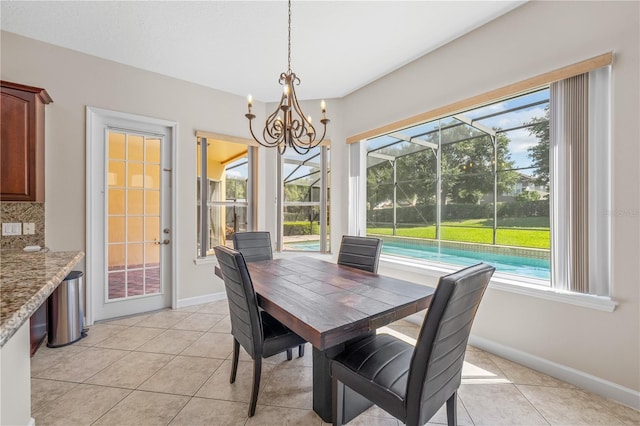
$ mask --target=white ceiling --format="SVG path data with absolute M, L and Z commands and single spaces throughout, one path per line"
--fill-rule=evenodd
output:
M 287 1 L 33 1 L 2 1 L 0 13 L 3 30 L 100 57 L 239 95 L 252 94 L 256 100 L 272 101 L 280 97 L 278 76 L 287 69 Z M 302 81 L 297 93 L 300 99 L 313 99 L 341 97 L 523 4 L 525 0 L 499 1 L 294 1 L 292 5 L 292 69 Z

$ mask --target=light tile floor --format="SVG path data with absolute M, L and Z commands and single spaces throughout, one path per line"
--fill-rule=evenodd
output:
M 227 301 L 220 301 L 178 310 L 169 310 L 101 323 L 91 327 L 87 337 L 72 345 L 54 349 L 43 346 L 32 359 L 32 412 L 38 426 L 53 425 L 306 425 L 323 425 L 322 421 L 312 410 L 312 358 L 310 345 L 304 357 L 287 361 L 283 353 L 263 362 L 261 386 L 255 417 L 247 418 L 252 369 L 248 354 L 241 355 L 236 384 L 228 384 L 232 346 Z M 462 385 L 459 391 L 458 417 L 461 425 L 640 425 L 640 412 L 470 346 L 466 354 Z M 352 421 L 349 425 L 399 425 L 397 421 L 379 408 L 374 407 Z M 385 330 L 407 339 L 415 339 L 419 327 L 406 321 L 398 321 Z M 447 424 L 444 408 L 428 424 Z

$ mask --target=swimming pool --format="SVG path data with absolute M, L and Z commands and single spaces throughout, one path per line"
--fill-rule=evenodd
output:
M 421 246 L 411 245 L 401 241 L 385 241 L 382 248 L 382 254 L 422 259 L 430 261 L 465 266 L 472 265 L 482 261 L 493 265 L 499 272 L 546 280 L 550 280 L 550 263 L 549 259 L 543 259 L 499 253 L 491 253 L 454 248 L 422 245 Z M 319 242 L 315 241 L 285 243 L 289 250 L 315 251 L 319 250 Z

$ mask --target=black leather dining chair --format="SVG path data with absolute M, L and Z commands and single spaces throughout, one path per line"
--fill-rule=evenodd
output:
M 389 334 L 376 334 L 350 344 L 330 364 L 333 388 L 333 425 L 343 425 L 345 385 L 409 426 L 424 425 L 446 402 L 448 426 L 457 425 L 457 391 L 460 385 L 463 362 L 467 343 L 475 314 L 495 268 L 483 262 L 442 277 L 435 292 L 422 325 L 415 347 Z
M 249 232 L 237 232 L 232 234 L 232 238 L 234 249 L 241 252 L 247 262 L 253 262 L 273 259 L 271 240 L 269 232 L 261 231 L 253 231 Z
M 234 339 L 232 364 L 230 383 L 234 383 L 238 367 L 239 349 L 241 345 L 253 360 L 253 384 L 248 416 L 252 417 L 255 413 L 261 375 L 262 359 L 286 351 L 288 360 L 292 359 L 292 348 L 306 342 L 266 312 L 258 309 L 257 297 L 243 255 L 239 252 L 223 246 L 216 246 L 214 250 L 222 273 L 229 305 L 231 325 L 231 333 Z
M 265 231 L 248 231 L 246 232 L 237 232 L 232 234 L 232 238 L 234 249 L 242 253 L 246 262 L 254 262 L 268 260 L 272 260 L 273 256 L 270 233 Z M 299 357 L 304 356 L 304 351 L 305 345 L 303 344 L 299 346 L 298 351 Z
M 382 239 L 370 237 L 346 236 L 342 237 L 338 260 L 338 264 L 347 266 L 375 273 L 377 272 L 378 265 L 382 244 Z

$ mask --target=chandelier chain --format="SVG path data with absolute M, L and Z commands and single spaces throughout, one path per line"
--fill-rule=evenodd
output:
M 288 72 L 291 73 L 291 0 L 289 0 L 288 3 Z

